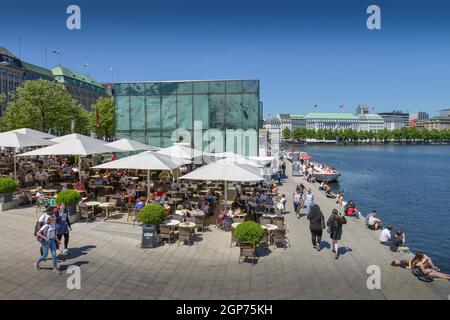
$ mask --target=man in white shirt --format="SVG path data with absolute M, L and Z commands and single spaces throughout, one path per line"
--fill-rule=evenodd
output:
M 387 227 L 383 229 L 380 235 L 380 243 L 384 245 L 390 245 L 392 235 L 391 233 L 393 228 L 392 224 L 388 224 Z

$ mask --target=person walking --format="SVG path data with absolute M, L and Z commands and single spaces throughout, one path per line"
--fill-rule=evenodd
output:
M 327 227 L 328 225 L 329 229 L 330 236 L 332 240 L 332 252 L 335 253 L 335 259 L 339 259 L 339 246 L 338 244 L 341 239 L 342 235 L 342 225 L 347 223 L 345 216 L 341 216 L 337 209 L 333 209 L 330 217 L 327 222 Z
M 302 197 L 301 193 L 297 192 L 299 191 L 297 189 L 293 194 L 293 200 L 294 210 L 297 217 L 298 218 L 300 218 L 300 209 Z
M 68 250 L 69 236 L 69 230 L 71 231 L 72 230 L 68 215 L 68 211 L 64 203 L 61 203 L 59 210 L 57 211 L 55 215 L 56 221 L 56 232 L 58 241 L 56 245 L 58 251 L 59 249 L 59 242 L 61 242 L 63 235 L 64 237 L 64 249 L 61 253 L 65 255 L 70 253 Z
M 53 216 L 49 216 L 46 221 L 45 225 L 41 227 L 37 233 L 37 239 L 40 243 L 43 250 L 43 255 L 39 256 L 37 260 L 34 264 L 35 269 L 40 270 L 40 263 L 46 259 L 48 255 L 49 251 L 50 251 L 52 258 L 52 263 L 55 273 L 60 274 L 60 270 L 57 265 L 56 244 L 60 242 L 56 237 L 56 230 L 55 219 Z
M 325 229 L 325 219 L 322 212 L 320 208 L 316 203 L 315 205 L 313 205 L 307 217 L 310 223 L 310 229 L 313 248 L 318 251 L 322 250 L 320 248 L 321 240 L 323 232 L 323 229 Z
M 307 211 L 308 215 L 312 207 L 315 203 L 315 199 L 314 195 L 311 190 L 311 188 L 308 188 L 306 193 L 305 194 L 303 202 L 305 207 L 306 207 Z
M 283 160 L 282 167 L 282 174 L 285 179 L 286 177 L 286 164 Z

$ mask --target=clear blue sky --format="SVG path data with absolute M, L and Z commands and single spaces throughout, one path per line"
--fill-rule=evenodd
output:
M 261 98 L 264 102 L 265 114 L 286 113 L 306 113 L 314 110 L 312 105 L 319 104 L 319 111 L 337 112 L 343 103 L 346 112 L 353 112 L 358 103 L 371 105 L 378 112 L 399 109 L 410 112 L 420 110 L 433 114 L 445 107 L 450 107 L 450 1 L 444 0 L 414 1 L 408 0 L 383 1 L 379 0 L 292 1 L 234 0 L 171 0 L 83 1 L 49 0 L 31 1 L 18 0 L 1 3 L 0 44 L 19 56 L 19 35 L 21 39 L 21 57 L 30 62 L 45 66 L 44 49 L 48 51 L 48 67 L 58 64 L 58 57 L 50 52 L 56 48 L 61 50 L 62 64 L 77 71 L 86 72 L 83 63 L 90 63 L 90 75 L 100 82 L 111 81 L 110 66 L 114 68 L 114 81 L 197 79 L 257 78 L 261 80 Z M 71 4 L 78 4 L 82 11 L 82 30 L 72 32 L 66 28 L 66 7 Z M 378 4 L 382 11 L 382 30 L 367 30 L 366 25 L 366 10 L 369 4 Z

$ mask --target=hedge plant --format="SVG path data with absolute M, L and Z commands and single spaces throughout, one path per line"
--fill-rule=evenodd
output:
M 73 190 L 66 190 L 58 193 L 56 200 L 56 202 L 59 206 L 62 202 L 63 203 L 68 206 L 76 205 L 80 202 L 81 198 L 80 194 L 77 191 Z
M 11 178 L 7 177 L 3 178 L 0 178 L 0 193 L 4 193 L 16 191 L 18 186 L 15 180 Z
M 249 221 L 240 224 L 236 227 L 235 234 L 236 239 L 241 243 L 251 243 L 254 245 L 256 245 L 260 243 L 264 237 L 265 231 L 261 226 L 261 225 L 255 222 Z
M 160 205 L 156 204 L 148 204 L 143 208 L 139 211 L 138 216 L 137 216 L 139 221 L 144 225 L 158 225 L 165 220 L 166 220 L 166 212 L 164 207 Z

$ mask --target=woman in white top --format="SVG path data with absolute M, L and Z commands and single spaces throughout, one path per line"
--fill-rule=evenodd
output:
M 59 267 L 58 269 L 57 264 L 56 243 L 61 244 L 61 242 L 57 239 L 56 234 L 56 229 L 55 220 L 53 216 L 49 216 L 47 219 L 46 224 L 40 228 L 36 235 L 37 240 L 40 242 L 43 252 L 43 253 L 37 260 L 34 265 L 35 269 L 40 270 L 39 264 L 47 258 L 49 250 L 52 257 L 52 261 L 54 272 L 59 274 L 60 272 Z

